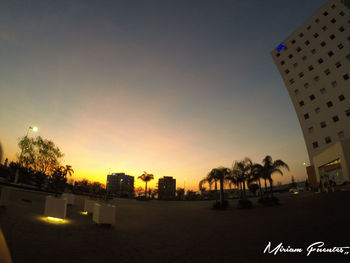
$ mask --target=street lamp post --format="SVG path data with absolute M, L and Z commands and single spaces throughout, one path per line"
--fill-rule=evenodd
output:
M 21 153 L 19 159 L 18 167 L 17 167 L 15 179 L 14 183 L 17 184 L 19 176 L 19 169 L 22 164 L 23 149 L 22 147 Z M 27 140 L 30 131 L 33 130 L 35 132 L 39 131 L 37 130 L 39 129 L 35 126 L 30 126 L 27 131 L 25 137 Z

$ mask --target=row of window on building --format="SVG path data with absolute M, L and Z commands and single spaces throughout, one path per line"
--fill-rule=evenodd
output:
M 338 61 L 333 65 L 338 69 L 343 66 L 342 65 L 340 62 L 341 61 Z M 314 66 L 313 65 L 309 65 L 308 68 L 309 71 L 313 71 L 314 70 Z M 321 58 L 320 58 L 317 60 L 319 65 L 320 64 L 321 64 L 325 61 Z M 323 72 L 327 75 L 329 75 L 331 73 L 329 69 L 327 69 Z M 305 73 L 301 72 L 298 74 L 299 78 L 301 78 L 305 75 L 303 74 Z M 333 51 L 331 51 L 327 53 L 329 56 L 333 56 L 334 55 Z M 349 54 L 345 56 L 346 59 L 350 61 L 350 54 Z M 287 69 L 284 72 L 289 75 L 290 71 L 291 70 Z M 291 79 L 290 82 L 292 85 L 295 82 L 294 79 Z M 298 63 L 294 63 L 293 66 L 296 67 L 298 66 Z M 303 60 L 305 56 L 306 57 L 305 55 L 303 58 Z
M 346 117 L 350 117 L 350 108 L 346 110 L 345 109 L 344 113 Z M 304 119 L 307 120 L 311 117 L 310 116 L 309 113 L 305 113 L 304 115 Z M 339 121 L 339 117 L 337 116 L 335 116 L 332 118 L 334 122 L 338 122 Z M 319 113 L 320 112 L 320 108 L 318 106 L 315 110 L 316 113 Z M 322 124 L 321 127 L 322 128 L 323 128 L 327 127 L 325 126 L 322 127 Z
M 345 96 L 342 94 L 338 96 L 338 100 L 341 102 L 345 100 Z M 329 108 L 333 107 L 333 103 L 332 101 L 328 101 L 326 104 L 328 108 Z M 315 95 L 313 94 L 312 93 L 309 97 L 310 101 L 312 101 L 316 99 Z M 302 99 L 300 102 L 299 100 L 299 106 L 301 107 L 305 105 L 305 103 Z M 318 109 L 317 107 L 316 109 Z M 317 111 L 316 113 L 318 113 Z
M 332 142 L 332 138 L 329 136 L 328 136 L 324 138 L 324 140 L 326 144 L 330 144 Z M 315 149 L 319 147 L 319 143 L 318 141 L 314 141 L 313 143 L 312 141 L 312 145 L 313 149 Z M 344 135 L 344 131 L 340 131 L 338 132 L 338 136 L 341 140 L 341 138 L 344 138 L 345 134 Z

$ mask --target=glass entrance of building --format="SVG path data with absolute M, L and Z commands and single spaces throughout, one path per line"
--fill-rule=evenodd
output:
M 329 184 L 330 181 L 332 181 L 336 183 L 338 185 L 342 184 L 344 181 L 344 180 L 341 167 L 341 160 L 339 159 L 337 159 L 324 165 L 318 168 L 319 170 L 320 180 L 322 184 L 327 183 Z

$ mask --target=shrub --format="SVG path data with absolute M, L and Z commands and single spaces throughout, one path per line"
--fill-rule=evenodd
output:
M 225 209 L 227 208 L 229 204 L 227 200 L 224 200 L 223 203 L 219 202 L 217 202 L 213 203 L 213 209 L 217 209 L 215 210 L 221 209 Z
M 238 208 L 243 209 L 247 208 L 251 208 L 252 206 L 252 202 L 248 199 L 239 199 L 238 202 Z
M 268 206 L 279 205 L 280 203 L 279 204 L 279 199 L 273 196 L 274 197 L 264 197 L 259 199 L 259 203 L 263 205 Z

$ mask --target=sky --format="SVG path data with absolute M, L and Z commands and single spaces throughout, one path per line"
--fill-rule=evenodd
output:
M 284 39 L 300 26 L 327 1 L 323 0 L 263 1 L 212 0 L 142 1 L 127 0 L 122 1 L 46 1 L 2 1 L 0 12 L 0 136 L 5 155 L 11 160 L 16 159 L 18 137 L 24 136 L 29 126 L 38 126 L 39 130 L 36 134 L 53 141 L 65 153 L 62 163 L 73 165 L 75 179 L 85 178 L 105 183 L 108 172 L 122 172 L 137 177 L 146 171 L 156 177 L 150 184 L 152 188 L 162 176 L 174 176 L 178 187 L 197 189 L 199 181 L 213 168 L 220 166 L 232 167 L 232 162 L 248 157 L 259 164 L 266 155 L 285 161 L 292 168 L 282 177 L 275 175 L 275 182 L 289 183 L 292 175 L 297 181 L 306 180 L 305 162 L 309 161 L 301 129 L 291 101 L 270 53 Z M 140 180 L 135 180 L 135 187 L 144 186 Z

